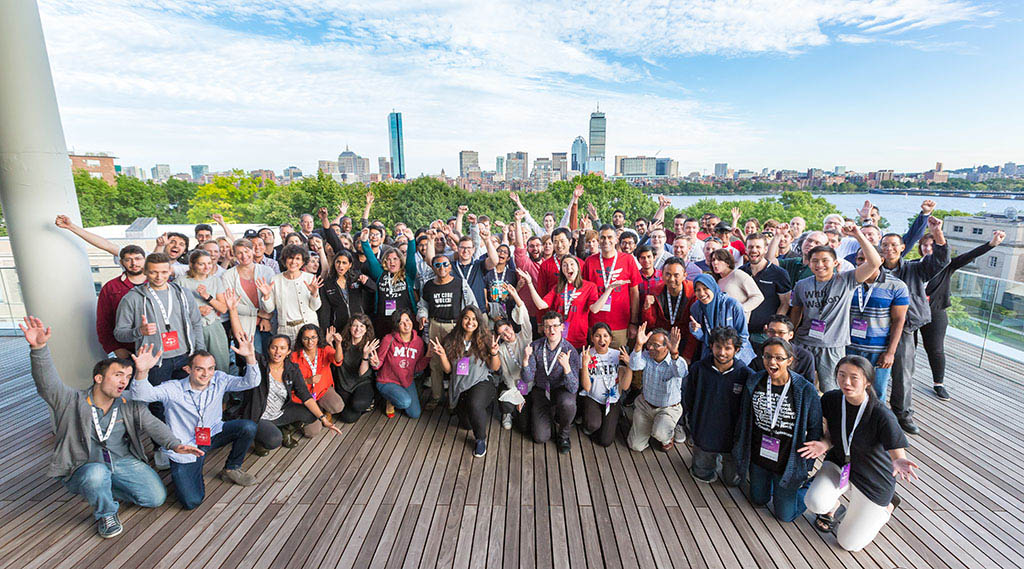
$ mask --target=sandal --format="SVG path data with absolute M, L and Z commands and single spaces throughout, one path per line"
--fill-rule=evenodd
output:
M 395 410 L 394 406 L 391 402 L 387 402 L 385 406 L 385 415 L 389 418 L 393 418 L 395 415 Z
M 831 514 L 817 514 L 815 522 L 815 528 L 820 532 L 825 533 L 829 533 L 835 528 L 837 524 L 834 518 Z

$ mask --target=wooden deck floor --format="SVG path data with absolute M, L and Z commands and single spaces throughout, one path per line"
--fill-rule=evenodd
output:
M 687 470 L 691 457 L 684 446 L 670 453 L 631 453 L 620 440 L 608 450 L 594 445 L 574 431 L 572 453 L 560 457 L 552 444 L 538 446 L 492 422 L 486 458 L 473 459 L 467 435 L 440 409 L 415 421 L 372 412 L 339 436 L 327 434 L 262 458 L 250 456 L 244 466 L 262 481 L 251 489 L 232 486 L 213 478 L 226 456 L 224 448 L 208 460 L 207 500 L 196 511 L 183 511 L 171 497 L 161 509 L 122 506 L 123 535 L 108 542 L 97 537 L 88 506 L 43 474 L 53 446 L 45 405 L 32 389 L 25 342 L 4 339 L 0 345 L 0 565 L 7 567 L 304 567 L 644 567 L 915 567 L 924 568 L 1023 567 L 1024 555 L 1024 366 L 996 358 L 977 368 L 977 349 L 951 340 L 948 384 L 955 399 L 945 404 L 933 398 L 923 351 L 919 355 L 915 397 L 922 434 L 911 438 L 911 457 L 921 465 L 921 482 L 900 486 L 904 504 L 873 544 L 855 555 L 839 550 L 832 536 L 817 533 L 808 515 L 792 524 L 778 524 L 767 510 L 752 507 L 739 489 L 694 484 Z

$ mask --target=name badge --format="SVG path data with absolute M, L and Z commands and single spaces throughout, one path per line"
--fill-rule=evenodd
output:
M 177 350 L 179 349 L 180 345 L 177 331 L 174 330 L 161 333 L 161 337 L 162 347 L 165 352 Z
M 854 338 L 867 338 L 868 321 L 864 319 L 852 319 L 851 332 L 851 336 Z
M 610 312 L 612 308 L 612 301 L 611 296 L 609 296 L 600 310 L 602 312 Z
M 523 396 L 527 395 L 528 391 L 528 386 L 525 381 L 519 380 L 516 384 L 517 389 Z
M 456 370 L 456 375 L 468 375 L 469 371 L 469 357 L 464 357 L 459 359 L 457 363 Z
M 822 320 L 812 319 L 809 332 L 809 337 L 815 339 L 823 339 L 826 329 L 826 322 Z
M 385 316 L 390 316 L 396 311 L 397 307 L 397 300 L 385 300 Z
M 102 448 L 101 451 L 102 456 L 103 460 L 108 466 L 112 465 L 112 461 L 110 453 L 108 449 L 106 448 Z
M 840 474 L 839 489 L 842 490 L 846 488 L 849 484 L 850 472 L 851 464 L 847 464 L 843 466 Z
M 567 339 L 568 331 L 568 323 L 567 321 L 563 327 L 562 336 L 563 339 Z
M 762 438 L 760 450 L 760 456 L 774 462 L 777 462 L 779 458 L 780 440 L 776 438 L 765 435 L 763 435 Z
M 195 441 L 197 446 L 211 446 L 211 431 L 209 427 L 195 427 Z

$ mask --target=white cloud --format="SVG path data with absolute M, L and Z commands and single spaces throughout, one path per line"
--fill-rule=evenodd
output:
M 586 134 L 588 114 L 598 100 L 609 117 L 609 154 L 654 153 L 680 158 L 684 169 L 713 162 L 719 154 L 754 145 L 762 135 L 738 110 L 696 97 L 660 63 L 691 55 L 792 54 L 831 42 L 864 43 L 905 31 L 981 19 L 988 13 L 962 0 L 892 0 L 751 2 L 533 3 L 442 2 L 410 9 L 405 2 L 344 2 L 333 0 L 101 0 L 41 0 L 41 11 L 69 144 L 117 152 L 128 165 L 170 161 L 177 171 L 196 161 L 216 168 L 297 166 L 312 171 L 317 159 L 332 158 L 346 145 L 372 160 L 387 153 L 386 115 L 393 107 L 404 112 L 409 174 L 454 169 L 459 149 L 479 149 L 485 169 L 497 154 L 520 149 L 538 155 L 567 150 L 574 136 Z

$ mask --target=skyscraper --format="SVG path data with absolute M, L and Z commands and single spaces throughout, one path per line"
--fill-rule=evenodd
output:
M 379 173 L 382 180 L 385 180 L 391 178 L 391 164 L 389 160 L 385 157 L 382 156 L 378 158 Z
M 714 174 L 716 178 L 726 178 L 728 175 L 728 167 L 727 163 L 716 163 L 714 169 Z
M 599 109 L 591 114 L 589 128 L 589 153 L 587 171 L 597 173 L 603 173 L 605 168 L 606 122 L 605 114 L 600 112 Z
M 469 176 L 470 172 L 480 172 L 479 159 L 479 154 L 477 151 L 463 150 L 465 151 L 460 151 L 459 156 L 460 177 L 464 178 Z
M 391 163 L 392 176 L 396 179 L 405 179 L 406 175 L 406 167 L 404 157 L 404 138 L 401 112 L 393 112 L 389 114 L 388 120 L 389 122 L 389 132 Z
M 504 174 L 505 170 L 505 157 L 501 156 L 497 156 L 495 164 L 496 165 L 495 172 Z
M 369 163 L 368 159 L 362 157 L 351 151 L 347 145 L 345 151 L 338 155 L 338 173 L 350 173 L 358 175 L 369 174 Z
M 527 179 L 529 174 L 528 153 L 519 151 L 508 153 L 506 157 L 506 180 L 522 180 Z
M 563 180 L 567 179 L 567 153 L 563 152 L 559 152 L 555 153 L 552 153 L 552 166 L 553 180 Z
M 571 150 L 571 165 L 570 169 L 582 173 L 586 174 L 586 165 L 588 157 L 588 146 L 586 140 L 581 136 L 577 136 L 572 145 Z
M 203 177 L 209 173 L 209 165 L 191 165 L 191 172 L 193 181 L 197 182 L 201 182 Z
M 170 178 L 170 168 L 168 164 L 156 164 L 151 170 L 152 178 L 154 181 L 161 182 L 165 181 Z

